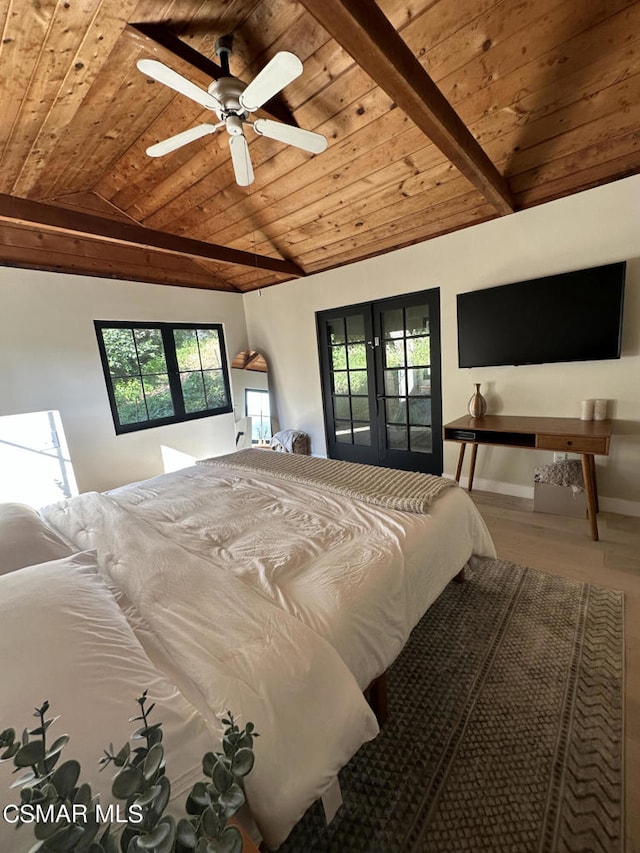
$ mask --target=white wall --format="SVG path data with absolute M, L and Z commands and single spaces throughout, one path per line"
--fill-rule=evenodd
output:
M 441 294 L 442 337 L 443 411 L 445 422 L 464 414 L 475 382 L 481 382 L 493 413 L 540 416 L 579 417 L 581 399 L 601 397 L 612 400 L 610 412 L 617 422 L 610 457 L 596 461 L 603 508 L 640 515 L 640 175 L 372 259 L 293 282 L 244 295 L 249 341 L 268 358 L 271 389 L 277 398 L 281 427 L 304 429 L 312 437 L 312 452 L 321 455 L 326 452 L 323 423 L 315 323 L 315 311 L 439 286 Z M 622 360 L 461 370 L 457 365 L 456 293 L 611 262 L 628 259 Z M 533 467 L 553 459 L 550 453 L 483 447 L 478 454 L 476 486 L 513 494 L 532 495 Z M 454 473 L 458 445 L 445 444 L 445 473 Z
M 110 320 L 223 323 L 229 359 L 248 346 L 242 299 L 239 295 L 190 289 L 0 267 L 0 415 L 59 409 L 80 491 L 102 490 L 163 473 L 162 445 L 198 458 L 234 450 L 234 414 L 222 415 L 116 436 L 111 415 L 93 323 L 94 319 Z

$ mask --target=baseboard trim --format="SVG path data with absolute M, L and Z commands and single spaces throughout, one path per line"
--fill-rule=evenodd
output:
M 506 495 L 533 500 L 534 492 L 533 486 L 526 486 L 474 477 L 474 490 Z M 607 512 L 634 517 L 640 517 L 640 502 L 613 498 L 600 495 L 599 500 L 600 509 Z M 463 488 L 468 488 L 468 477 L 461 477 L 460 484 Z M 453 479 L 452 475 L 444 474 L 444 478 Z

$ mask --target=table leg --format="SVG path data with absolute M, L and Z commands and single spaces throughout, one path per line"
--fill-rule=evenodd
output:
M 597 496 L 594 478 L 592 477 L 593 454 L 582 454 L 582 466 L 585 488 L 589 521 L 591 530 L 591 536 L 594 541 L 598 541 L 599 537 L 597 522 Z
M 599 507 L 598 492 L 596 471 L 595 456 L 592 454 L 589 455 L 591 474 L 591 479 L 593 484 L 595 501 L 595 506 L 596 512 L 599 512 Z
M 472 452 L 470 466 L 468 487 L 468 491 L 471 492 L 473 485 L 474 474 L 475 470 L 478 445 L 477 443 L 473 443 L 472 448 Z
M 455 480 L 459 483 L 461 475 L 463 462 L 465 454 L 466 447 L 466 443 L 462 442 L 460 446 L 457 467 L 456 471 Z

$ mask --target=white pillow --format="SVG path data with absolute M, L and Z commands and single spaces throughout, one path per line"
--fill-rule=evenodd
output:
M 98 761 L 111 742 L 117 750 L 128 740 L 135 726 L 128 719 L 138 713 L 137 699 L 147 688 L 150 701 L 157 702 L 149 721 L 163 723 L 167 775 L 172 785 L 172 801 L 167 812 L 184 817 L 184 803 L 193 783 L 202 778 L 201 761 L 205 751 L 220 749 L 219 733 L 210 731 L 197 711 L 149 660 L 106 585 L 96 571 L 95 552 L 84 552 L 61 560 L 25 568 L 0 577 L 0 659 L 2 663 L 2 689 L 0 693 L 0 730 L 13 726 L 19 737 L 24 727 L 36 726 L 32 711 L 46 700 L 51 704 L 48 716 L 61 716 L 49 729 L 49 743 L 63 733 L 71 736 L 60 760 L 75 758 L 82 764 L 81 781 L 90 782 L 94 793 L 100 793 L 103 807 L 115 802 L 109 791 L 115 770 L 112 766 L 98 773 Z M 33 827 L 23 825 L 19 830 L 0 819 L 0 851 L 26 853 L 34 843 Z M 14 779 L 12 761 L 0 765 L 0 818 L 5 805 L 21 802 L 18 789 L 9 790 Z
M 17 503 L 0 503 L 0 575 L 35 564 L 58 559 L 70 555 L 73 551 L 40 517 L 34 509 L 26 505 Z

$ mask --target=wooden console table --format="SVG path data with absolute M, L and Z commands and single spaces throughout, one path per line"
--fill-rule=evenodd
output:
M 478 444 L 576 453 L 581 455 L 589 521 L 592 539 L 598 540 L 597 514 L 598 510 L 598 498 L 594 455 L 608 455 L 611 435 L 612 421 L 583 421 L 579 419 L 490 415 L 480 418 L 464 416 L 443 426 L 444 440 L 460 442 L 460 448 L 455 480 L 459 483 L 467 443 L 472 445 L 468 489 L 472 491 Z

